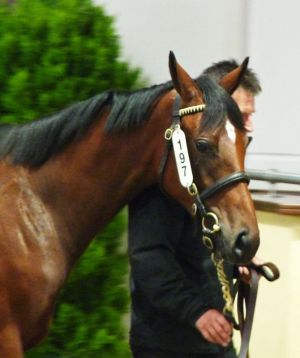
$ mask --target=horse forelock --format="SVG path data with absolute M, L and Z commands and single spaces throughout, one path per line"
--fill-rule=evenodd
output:
M 206 105 L 202 121 L 201 122 L 201 129 L 210 131 L 218 128 L 224 126 L 227 118 L 229 119 L 233 126 L 242 131 L 245 131 L 243 119 L 240 111 L 236 103 L 226 91 L 207 75 L 202 76 L 198 77 L 195 81 L 200 89 L 202 90 L 204 96 L 204 100 Z

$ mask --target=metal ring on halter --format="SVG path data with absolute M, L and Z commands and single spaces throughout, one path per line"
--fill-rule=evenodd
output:
M 207 236 L 203 236 L 202 239 L 203 244 L 210 250 L 213 250 L 214 249 L 214 245 L 212 240 L 211 238 Z
M 173 130 L 172 128 L 168 128 L 167 130 L 166 128 L 165 134 L 164 136 L 166 140 L 171 140 L 173 134 Z
M 192 205 L 192 215 L 195 216 L 196 216 L 197 210 L 197 205 L 198 204 L 194 203 Z
M 187 188 L 189 194 L 192 196 L 196 196 L 198 194 L 198 190 L 196 185 L 197 184 L 193 183 Z
M 202 220 L 202 224 L 203 230 L 207 233 L 211 234 L 215 234 L 217 232 L 221 230 L 221 228 L 219 224 L 217 215 L 215 213 L 211 212 L 207 212 L 203 217 Z M 216 222 L 212 225 L 212 229 L 208 228 L 205 224 L 205 220 L 209 217 L 210 217 Z

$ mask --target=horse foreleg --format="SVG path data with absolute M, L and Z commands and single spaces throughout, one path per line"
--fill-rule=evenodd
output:
M 20 336 L 18 328 L 13 324 L 9 324 L 0 329 L 0 358 L 22 358 L 24 357 L 22 345 Z

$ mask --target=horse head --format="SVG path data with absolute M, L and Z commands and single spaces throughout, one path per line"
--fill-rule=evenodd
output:
M 192 178 L 189 177 L 188 168 L 184 170 L 188 177 L 186 182 L 181 181 L 181 188 L 175 180 L 164 180 L 164 186 L 166 191 L 178 200 L 190 211 L 195 211 L 196 204 L 200 213 L 205 238 L 210 240 L 209 245 L 222 257 L 234 263 L 246 263 L 253 257 L 259 245 L 259 234 L 254 205 L 248 187 L 248 178 L 244 170 L 244 163 L 246 148 L 248 140 L 242 117 L 238 107 L 230 95 L 237 88 L 247 66 L 248 58 L 237 68 L 224 77 L 218 84 L 205 75 L 194 81 L 188 74 L 177 62 L 172 51 L 169 58 L 169 67 L 174 86 L 180 98 L 177 100 L 179 108 L 173 108 L 177 121 L 171 131 L 182 130 L 185 136 Z M 168 166 L 167 178 L 174 177 L 175 166 Z M 180 160 L 184 159 L 185 153 L 178 153 L 177 168 L 180 173 Z M 175 148 L 176 144 L 173 140 L 174 153 L 176 158 Z

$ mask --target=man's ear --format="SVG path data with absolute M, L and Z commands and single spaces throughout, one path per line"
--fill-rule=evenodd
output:
M 242 64 L 226 75 L 219 81 L 219 83 L 230 95 L 236 90 L 239 85 L 242 78 L 247 68 L 249 60 L 249 57 L 246 57 L 242 63 Z
M 175 88 L 183 100 L 187 102 L 191 101 L 196 94 L 199 90 L 196 85 L 194 81 L 189 75 L 183 68 L 182 66 L 177 63 L 176 58 L 173 52 L 171 51 L 170 50 L 169 57 L 169 68 L 172 80 Z

